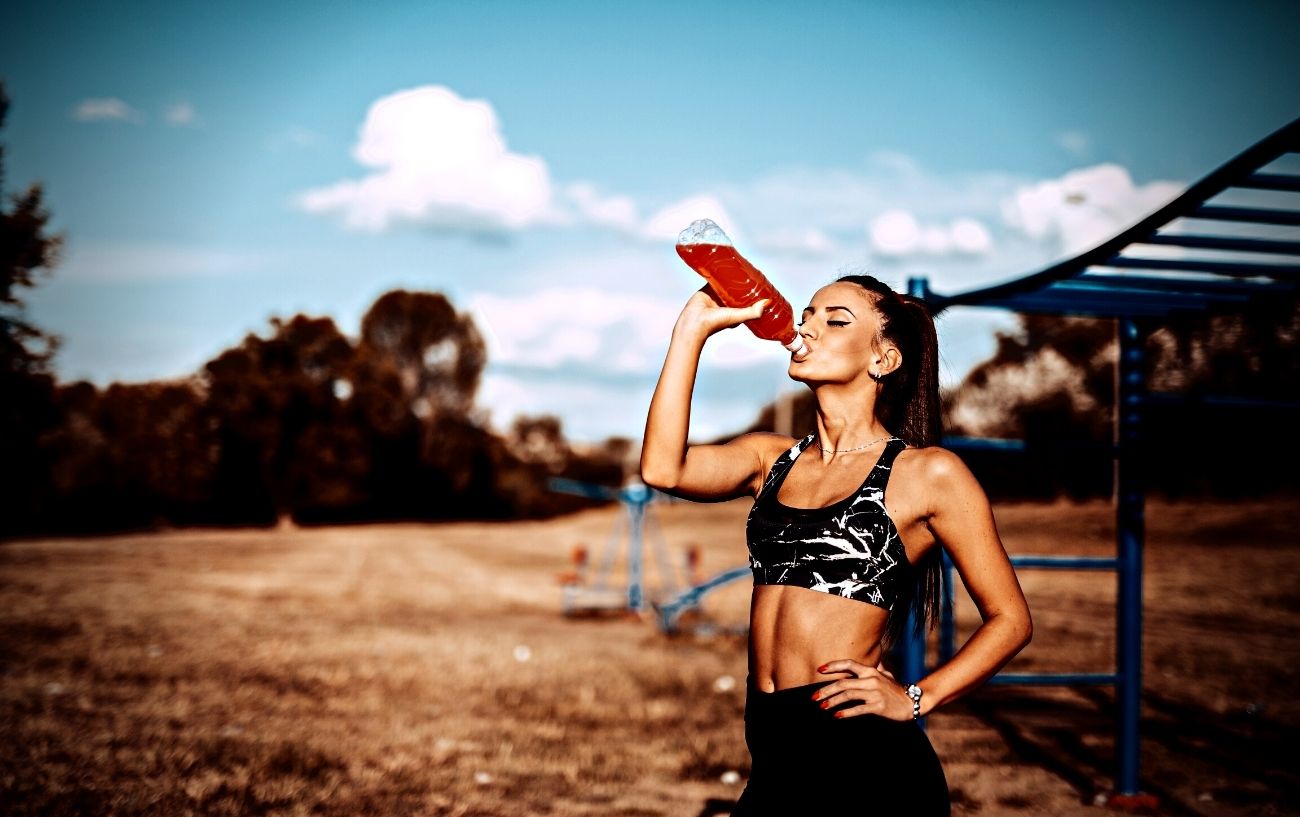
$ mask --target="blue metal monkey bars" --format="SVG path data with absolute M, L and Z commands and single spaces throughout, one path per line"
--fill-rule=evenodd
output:
M 1142 549 L 1144 538 L 1144 487 L 1136 467 L 1144 405 L 1153 398 L 1146 391 L 1144 345 L 1153 321 L 1176 313 L 1245 312 L 1280 295 L 1294 296 L 1300 286 L 1300 122 L 1298 118 L 1232 159 L 1159 210 L 1092 249 L 1033 274 L 1001 284 L 953 295 L 934 294 L 923 277 L 908 280 L 909 293 L 926 301 L 935 313 L 954 306 L 1000 307 L 1020 312 L 1114 318 L 1119 342 L 1115 422 L 1115 489 L 1117 555 L 1113 558 L 1022 556 L 1011 558 L 1016 568 L 1116 570 L 1118 582 L 1116 672 L 1112 674 L 1002 674 L 990 683 L 1044 685 L 1116 685 L 1118 709 L 1116 794 L 1130 796 L 1139 794 L 1139 724 L 1141 697 Z M 955 653 L 951 562 L 945 558 L 945 583 L 939 653 L 941 662 Z M 905 679 L 916 680 L 925 674 L 925 636 L 914 636 L 900 649 Z M 1211 201 L 1220 198 L 1253 201 Z

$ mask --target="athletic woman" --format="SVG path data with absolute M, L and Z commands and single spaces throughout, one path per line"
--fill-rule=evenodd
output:
M 868 276 L 845 276 L 817 291 L 798 325 L 808 350 L 790 361 L 789 377 L 810 387 L 816 404 L 816 428 L 800 440 L 773 433 L 748 433 L 721 445 L 687 445 L 691 398 L 702 348 L 710 335 L 759 316 L 765 302 L 744 309 L 723 307 L 708 284 L 690 298 L 677 321 L 648 415 L 641 459 L 641 476 L 648 486 L 700 502 L 755 496 L 746 531 L 753 575 L 745 727 L 752 772 L 733 815 L 867 814 L 918 817 L 950 814 L 947 784 L 935 752 L 914 721 L 980 686 L 1030 641 L 1032 625 L 1025 599 L 1001 542 L 987 498 L 960 458 L 941 447 L 935 328 L 927 307 Z M 982 617 L 982 624 L 951 660 L 911 685 L 898 682 L 882 665 L 883 652 L 901 636 L 910 610 L 920 622 L 932 621 L 938 602 L 941 548 L 950 555 Z

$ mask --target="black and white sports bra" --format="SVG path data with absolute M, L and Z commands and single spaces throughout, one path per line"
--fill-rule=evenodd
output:
M 851 495 L 825 508 L 803 509 L 784 506 L 776 497 L 796 458 L 814 441 L 815 433 L 796 443 L 774 462 L 750 512 L 746 529 L 754 585 L 790 585 L 832 594 L 890 609 L 913 579 L 903 543 L 884 505 L 884 494 L 894 460 L 907 444 L 897 436 L 887 441 L 883 452 L 862 485 Z

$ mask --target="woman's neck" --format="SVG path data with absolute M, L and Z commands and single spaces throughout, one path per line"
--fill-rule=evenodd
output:
M 890 436 L 889 432 L 874 414 L 875 393 L 865 393 L 861 390 L 845 390 L 819 386 L 814 392 L 816 404 L 817 445 L 821 447 L 822 458 L 827 461 L 848 449 L 856 449 Z M 863 450 L 868 452 L 876 446 L 871 446 Z

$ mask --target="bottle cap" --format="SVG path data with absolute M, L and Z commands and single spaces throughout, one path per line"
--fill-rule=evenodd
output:
M 797 357 L 803 354 L 806 350 L 806 345 L 802 336 L 797 333 L 793 339 L 783 345 Z
M 677 244 L 684 245 L 705 244 L 727 246 L 732 246 L 732 242 L 723 230 L 713 221 L 709 219 L 700 219 L 693 222 L 678 235 Z

